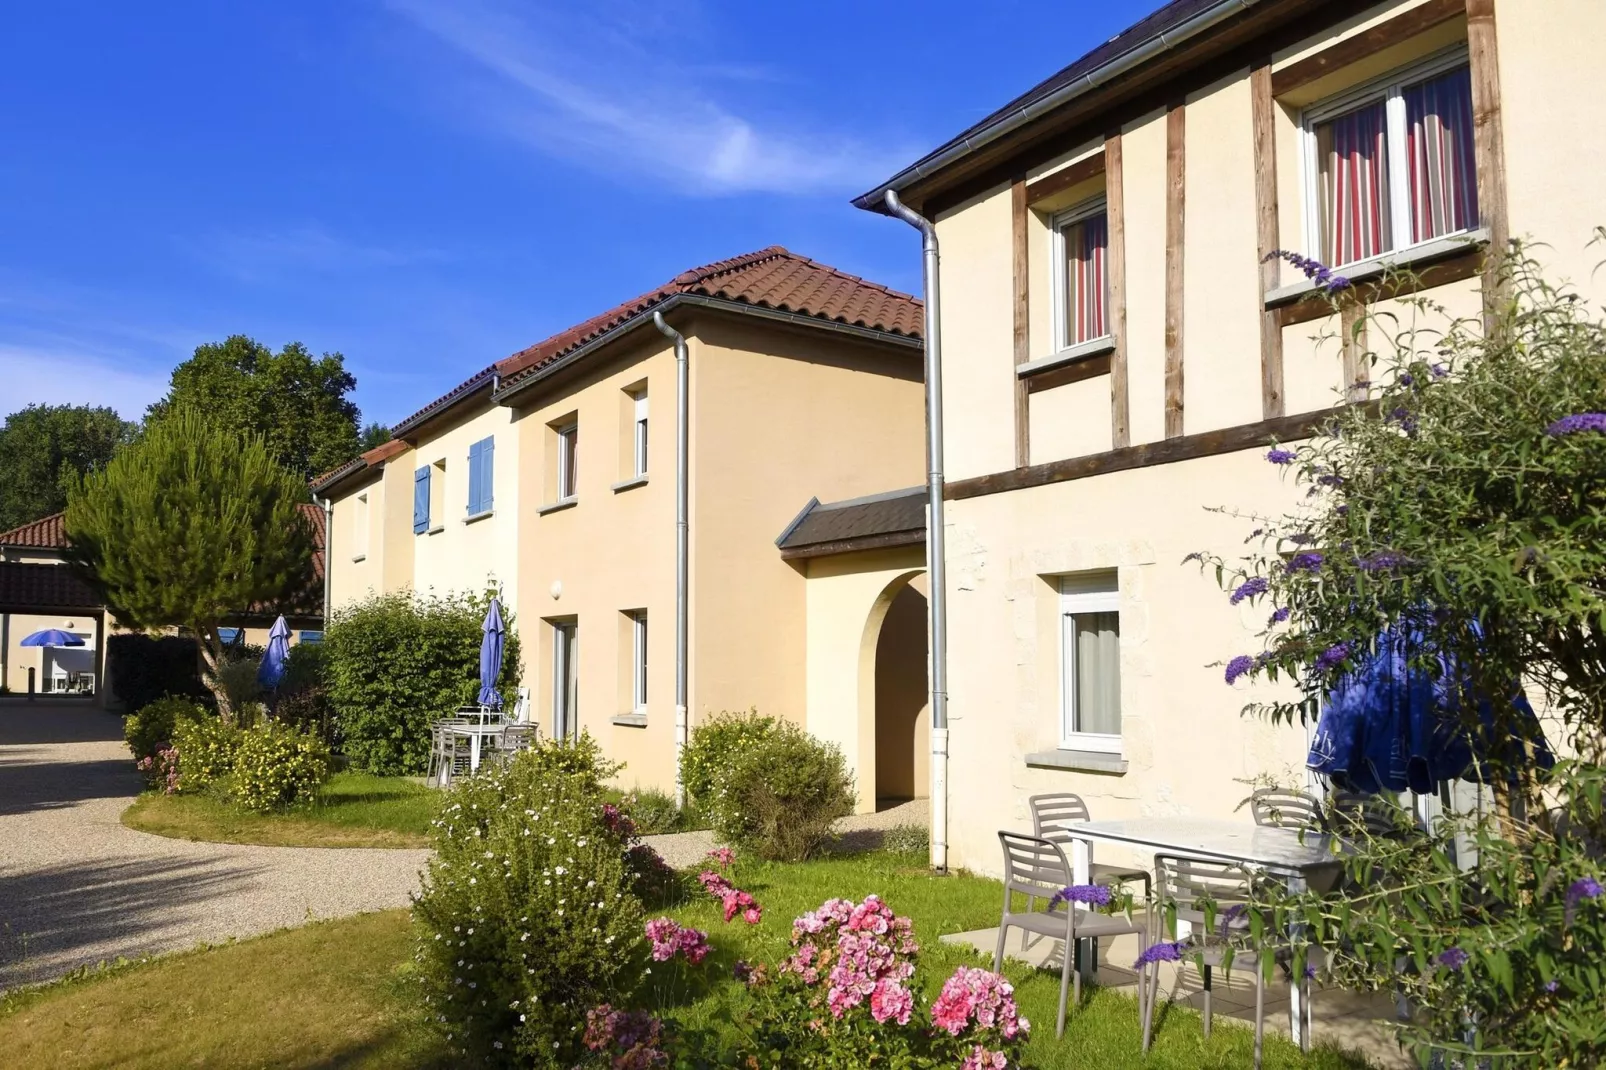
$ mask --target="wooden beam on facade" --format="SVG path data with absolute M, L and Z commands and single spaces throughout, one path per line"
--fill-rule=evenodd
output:
M 1334 410 L 1328 409 L 1112 450 L 1107 452 L 1043 463 L 1013 470 L 948 482 L 944 496 L 952 501 L 1029 488 L 1262 447 L 1309 437 L 1334 417 Z
M 1028 204 L 1035 204 L 1083 183 L 1107 170 L 1107 161 L 1103 154 L 1094 154 L 1028 184 L 1026 188 Z
M 1257 248 L 1260 261 L 1260 284 L 1262 296 L 1276 287 L 1279 266 L 1270 257 L 1279 246 L 1279 218 L 1275 134 L 1275 106 L 1270 58 L 1251 69 L 1250 84 L 1252 113 L 1257 223 Z M 1285 414 L 1282 330 L 1274 311 L 1262 307 L 1260 314 L 1260 340 L 1262 417 L 1270 420 Z
M 1465 249 L 1449 253 L 1445 257 L 1424 266 L 1412 266 L 1408 274 L 1389 280 L 1364 281 L 1355 284 L 1350 294 L 1357 300 L 1369 304 L 1414 293 L 1476 276 L 1483 270 L 1486 260 L 1484 246 L 1469 243 Z M 1309 295 L 1279 306 L 1272 310 L 1279 325 L 1285 327 L 1328 317 L 1336 312 L 1332 301 L 1322 290 L 1312 290 Z
M 1122 135 L 1118 130 L 1106 137 L 1104 152 L 1106 183 L 1108 313 L 1114 349 L 1109 356 L 1111 407 L 1112 447 L 1119 448 L 1130 445 L 1126 316 L 1126 295 L 1124 201 Z
M 1492 330 L 1496 313 L 1504 299 L 1505 291 L 1502 262 L 1507 252 L 1510 238 L 1507 211 L 1507 191 L 1494 0 L 1467 0 L 1469 62 L 1472 97 L 1477 181 L 1481 225 L 1489 231 L 1489 247 L 1483 270 L 1483 303 L 1486 330 Z
M 1352 404 L 1362 402 L 1367 398 L 1369 390 L 1369 371 L 1363 364 L 1366 347 L 1366 333 L 1365 304 L 1358 300 L 1348 300 L 1341 306 L 1340 319 L 1343 389 L 1346 401 Z
M 1021 377 L 1020 382 L 1028 394 L 1034 393 L 1112 373 L 1112 353 L 1108 351 L 1080 359 L 1068 364 Z
M 1444 22 L 1467 13 L 1470 0 L 1429 0 L 1340 41 L 1274 73 L 1271 82 L 1272 95 L 1279 96 L 1299 88 L 1332 72 L 1406 40 Z
M 1183 301 L 1184 295 L 1185 167 L 1185 104 L 1177 101 L 1167 111 L 1165 296 L 1164 434 L 1168 438 L 1180 437 L 1184 431 Z
M 1019 177 L 1011 184 L 1011 220 L 1013 291 L 1012 297 L 1013 337 L 1011 376 L 1013 383 L 1014 441 L 1015 465 L 1021 467 L 1030 463 L 1029 409 L 1026 386 L 1013 374 L 1014 368 L 1030 360 L 1029 250 L 1029 226 L 1028 188 L 1024 177 Z

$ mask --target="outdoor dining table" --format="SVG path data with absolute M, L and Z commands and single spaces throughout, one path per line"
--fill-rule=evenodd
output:
M 1294 894 L 1311 888 L 1319 892 L 1331 889 L 1342 872 L 1344 846 L 1332 836 L 1234 820 L 1159 817 L 1081 822 L 1063 828 L 1071 839 L 1073 879 L 1077 884 L 1088 883 L 1092 843 L 1099 842 L 1136 847 L 1148 853 L 1241 864 L 1281 878 Z M 1292 1039 L 1308 1051 L 1310 1030 L 1309 1007 L 1302 997 L 1301 978 L 1290 979 L 1290 1030 Z M 1082 956 L 1083 971 L 1090 969 L 1090 954 Z M 1296 925 L 1289 938 L 1298 940 L 1302 926 Z
M 445 722 L 441 727 L 443 731 L 452 736 L 469 740 L 470 756 L 470 771 L 476 771 L 480 765 L 483 741 L 488 739 L 493 741 L 500 740 L 504 726 L 498 721 L 492 724 L 487 718 L 479 724 Z M 442 769 L 443 785 L 451 780 L 450 762 Z

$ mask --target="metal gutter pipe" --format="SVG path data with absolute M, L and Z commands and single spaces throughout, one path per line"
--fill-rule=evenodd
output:
M 684 335 L 667 324 L 661 311 L 654 311 L 653 322 L 659 331 L 674 341 L 676 369 L 676 571 L 675 666 L 675 797 L 678 808 L 686 806 L 686 792 L 681 773 L 681 761 L 688 738 L 687 678 L 688 660 L 688 546 L 689 375 L 688 349 Z
M 923 238 L 924 332 L 928 477 L 927 569 L 930 593 L 931 689 L 931 748 L 930 775 L 931 822 L 930 864 L 938 873 L 947 871 L 948 790 L 947 644 L 942 383 L 938 238 L 932 222 L 903 205 L 894 191 L 888 189 L 884 196 L 888 212 L 919 230 Z
M 325 523 L 323 541 L 324 573 L 323 582 L 323 628 L 327 629 L 331 612 L 332 533 L 332 521 L 333 515 L 332 500 L 326 495 L 323 500 Z
M 1100 65 L 1033 102 L 1000 117 L 991 125 L 961 138 L 901 171 L 878 189 L 856 199 L 854 203 L 861 208 L 878 212 L 884 204 L 892 215 L 898 214 L 884 198 L 885 193 L 906 188 L 1085 93 L 1096 89 L 1160 54 L 1175 48 L 1210 29 L 1227 18 L 1252 7 L 1261 0 L 1220 0 L 1197 14 L 1142 41 L 1129 50 Z

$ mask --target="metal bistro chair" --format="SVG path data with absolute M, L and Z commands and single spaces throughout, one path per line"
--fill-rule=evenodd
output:
M 1075 942 L 1131 933 L 1140 934 L 1147 930 L 1147 918 L 1131 919 L 1121 916 L 1099 914 L 1081 905 L 1066 903 L 1063 910 L 1031 910 L 1036 899 L 1049 900 L 1065 886 L 1069 866 L 1061 846 L 1043 837 L 1000 831 L 998 835 L 1004 856 L 1004 897 L 993 971 L 1001 970 L 1007 931 L 1012 927 L 1064 942 L 1056 1036 L 1063 1036 L 1066 1016 L 1068 987 L 1074 986 L 1074 999 L 1080 1003 L 1081 972 L 1077 971 L 1072 981 Z M 1022 913 L 1012 910 L 1012 894 L 1028 896 L 1028 909 Z
M 1249 800 L 1254 821 L 1257 825 L 1277 827 L 1299 831 L 1322 833 L 1327 831 L 1320 800 L 1303 792 L 1279 788 L 1267 788 L 1254 791 Z
M 470 771 L 472 753 L 469 737 L 461 730 L 478 727 L 466 718 L 453 717 L 436 721 L 432 726 L 432 741 L 430 762 L 426 775 L 426 783 L 439 787 L 447 787 L 453 777 Z
M 1035 835 L 1049 840 L 1064 848 L 1075 838 L 1070 827 L 1092 820 L 1089 811 L 1081 796 L 1073 793 L 1049 793 L 1030 796 L 1028 801 L 1032 814 Z M 1151 898 L 1152 887 L 1150 874 L 1144 869 L 1096 863 L 1089 863 L 1089 879 L 1092 883 L 1117 885 L 1133 882 L 1142 882 L 1146 902 Z
M 1162 907 L 1152 913 L 1146 948 L 1175 938 L 1164 930 L 1164 913 L 1174 909 L 1176 921 L 1189 923 L 1191 931 L 1187 955 L 1177 962 L 1179 972 L 1199 956 L 1204 997 L 1203 1028 L 1205 1038 L 1211 1034 L 1213 970 L 1225 966 L 1230 951 L 1232 964 L 1246 967 L 1255 984 L 1253 1067 L 1259 1070 L 1263 1051 L 1265 983 L 1261 967 L 1261 954 L 1277 954 L 1277 948 L 1261 951 L 1233 946 L 1230 938 L 1249 932 L 1247 909 L 1252 878 L 1248 869 L 1238 864 L 1158 854 L 1155 859 L 1156 890 Z M 1143 1049 L 1146 1053 L 1152 1039 L 1154 1008 L 1159 996 L 1159 963 L 1146 967 L 1149 976 L 1140 979 L 1140 989 L 1148 989 L 1147 997 L 1139 1001 L 1143 1022 Z M 1311 981 L 1301 977 L 1304 1005 L 1309 1008 Z M 1205 925 L 1205 904 L 1213 904 L 1212 925 Z
M 537 725 L 525 723 L 508 723 L 502 728 L 497 740 L 495 754 L 498 760 L 505 761 L 521 751 L 529 749 L 534 745 L 538 737 Z

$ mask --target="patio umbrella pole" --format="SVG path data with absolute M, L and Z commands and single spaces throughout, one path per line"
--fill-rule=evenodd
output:
M 887 190 L 884 202 L 891 213 L 922 232 L 923 248 L 925 375 L 927 420 L 928 485 L 927 566 L 930 592 L 931 692 L 931 730 L 930 789 L 931 819 L 930 865 L 939 872 L 947 871 L 947 794 L 948 734 L 946 670 L 946 618 L 943 426 L 939 299 L 939 246 L 934 224 L 902 204 L 894 191 Z

